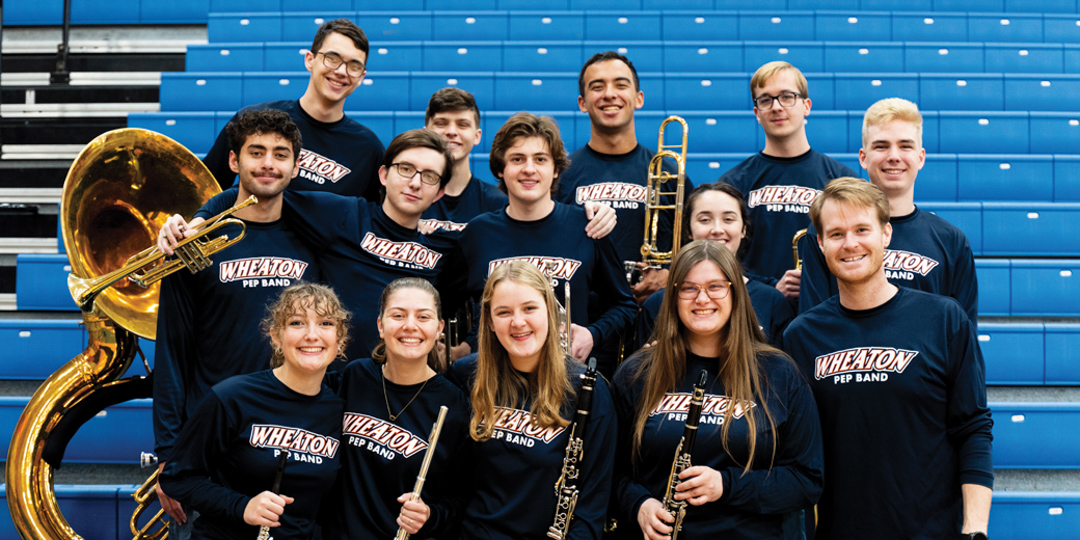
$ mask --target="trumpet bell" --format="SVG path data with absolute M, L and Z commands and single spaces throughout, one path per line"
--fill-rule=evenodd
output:
M 72 274 L 79 278 L 92 279 L 123 267 L 131 256 L 156 243 L 157 233 L 168 217 L 175 213 L 190 216 L 207 200 L 221 190 L 215 179 L 198 157 L 169 137 L 144 129 L 124 128 L 102 134 L 89 143 L 75 160 L 65 180 L 60 209 L 62 235 Z M 159 283 L 143 288 L 124 278 L 101 293 L 95 300 L 95 307 L 123 327 L 144 338 L 155 339 Z

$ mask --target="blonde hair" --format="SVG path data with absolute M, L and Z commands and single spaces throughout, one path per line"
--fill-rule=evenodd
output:
M 289 317 L 310 308 L 321 316 L 327 317 L 334 321 L 339 345 L 338 356 L 343 358 L 348 345 L 351 315 L 344 307 L 332 288 L 320 284 L 303 282 L 291 286 L 282 291 L 279 297 L 268 309 L 268 315 L 261 321 L 260 328 L 264 334 L 272 340 L 283 330 Z M 280 347 L 273 346 L 270 364 L 273 369 L 284 364 L 284 355 Z
M 399 290 L 406 289 L 416 289 L 428 293 L 432 298 L 434 307 L 439 321 L 441 321 L 441 301 L 439 293 L 431 283 L 426 280 L 415 277 L 395 279 L 385 287 L 381 294 L 379 304 L 379 318 L 381 319 L 385 313 L 390 297 Z M 427 365 L 436 372 L 441 372 L 443 367 L 436 344 L 434 343 L 427 356 Z M 381 337 L 371 353 L 372 359 L 379 364 L 385 363 L 387 358 L 385 339 Z
M 714 264 L 731 283 L 730 288 L 732 307 L 730 317 L 720 336 L 720 363 L 710 376 L 721 381 L 731 404 L 724 413 L 721 434 L 723 448 L 731 455 L 729 447 L 729 430 L 736 408 L 740 406 L 747 412 L 749 451 L 744 473 L 751 469 L 756 449 L 757 419 L 748 404 L 754 400 L 768 423 L 770 433 L 775 433 L 775 422 L 767 406 L 768 381 L 760 365 L 760 358 L 766 355 L 785 356 L 782 352 L 767 344 L 750 301 L 739 263 L 731 251 L 717 241 L 697 240 L 681 248 L 672 262 L 665 293 L 650 341 L 656 342 L 651 348 L 637 353 L 644 356 L 633 379 L 644 379 L 644 393 L 636 406 L 633 434 L 633 454 L 639 457 L 647 419 L 666 393 L 674 391 L 687 373 L 686 352 L 689 347 L 684 325 L 678 314 L 679 297 L 677 289 L 691 269 L 702 262 Z M 772 452 L 775 458 L 776 442 L 774 438 Z
M 473 412 L 470 422 L 470 436 L 477 441 L 485 441 L 491 438 L 497 421 L 496 407 L 514 408 L 518 406 L 521 397 L 526 395 L 531 398 L 530 412 L 532 425 L 543 428 L 566 427 L 570 422 L 561 415 L 562 405 L 573 392 L 567 373 L 567 360 L 559 340 L 559 318 L 557 302 L 549 280 L 534 266 L 522 261 L 513 261 L 499 266 L 489 274 L 482 296 L 479 328 L 477 369 L 471 392 Z M 492 299 L 495 287 L 506 280 L 528 286 L 539 292 L 545 303 L 548 327 L 536 372 L 528 376 L 521 374 L 513 368 L 508 353 L 492 329 Z
M 820 239 L 824 233 L 821 218 L 821 211 L 826 201 L 832 200 L 842 204 L 847 204 L 857 208 L 874 208 L 881 226 L 889 223 L 890 215 L 889 203 L 885 194 L 875 185 L 862 179 L 850 177 L 842 177 L 833 180 L 828 183 L 823 191 L 812 203 L 810 209 L 810 217 Z
M 883 125 L 895 121 L 902 121 L 910 123 L 916 128 L 917 141 L 920 147 L 922 146 L 923 118 L 916 104 L 905 99 L 899 98 L 888 98 L 877 101 L 865 111 L 862 129 L 862 145 L 865 150 L 867 146 L 869 137 L 869 129 L 874 126 Z
M 755 92 L 759 89 L 764 88 L 769 80 L 778 74 L 784 71 L 790 71 L 795 75 L 796 89 L 801 95 L 804 100 L 809 98 L 807 81 L 800 69 L 785 61 L 773 61 L 765 64 L 758 68 L 752 77 L 750 83 L 751 96 L 754 100 L 757 96 Z

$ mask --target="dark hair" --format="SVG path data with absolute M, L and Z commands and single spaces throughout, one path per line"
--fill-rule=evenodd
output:
M 313 54 L 319 52 L 327 36 L 332 33 L 337 33 L 345 37 L 350 39 L 353 43 L 365 56 L 365 65 L 369 52 L 369 43 L 366 35 L 361 28 L 351 21 L 347 19 L 342 18 L 323 23 L 319 28 L 316 33 L 313 40 L 311 50 Z
M 441 135 L 425 129 L 414 129 L 399 134 L 392 140 L 384 155 L 383 166 L 389 169 L 400 153 L 412 148 L 429 148 L 442 154 L 445 161 L 440 181 L 440 189 L 445 187 L 452 176 L 454 161 L 451 153 L 447 147 L 444 139 Z
M 585 81 L 584 79 L 587 68 L 596 63 L 612 60 L 617 60 L 622 62 L 628 66 L 632 74 L 633 83 L 635 92 L 640 90 L 640 80 L 637 72 L 631 61 L 625 56 L 614 51 L 608 51 L 595 54 L 587 60 L 581 69 L 579 76 L 579 95 L 584 96 L 585 92 Z
M 274 109 L 258 109 L 242 111 L 226 124 L 225 131 L 230 143 L 230 148 L 238 157 L 249 136 L 275 133 L 280 135 L 289 142 L 293 150 L 294 160 L 298 158 L 302 145 L 302 139 L 299 129 L 288 114 L 282 111 Z
M 385 287 L 381 294 L 379 302 L 379 316 L 381 320 L 388 306 L 389 299 L 397 292 L 404 289 L 416 289 L 428 293 L 432 297 L 436 314 L 441 321 L 441 299 L 439 293 L 431 283 L 425 279 L 413 277 L 395 279 Z M 372 351 L 371 357 L 376 363 L 383 364 L 387 359 L 387 350 L 385 339 L 381 338 Z M 443 371 L 436 342 L 428 353 L 427 365 L 436 372 Z
M 740 191 L 731 184 L 718 180 L 717 182 L 698 186 L 685 198 L 682 216 L 683 220 L 682 228 L 684 232 L 686 240 L 693 240 L 690 226 L 695 205 L 700 197 L 706 192 L 715 191 L 724 193 L 732 197 L 738 202 L 740 215 L 743 222 L 744 236 L 736 253 L 736 258 L 741 261 L 748 250 L 750 243 L 750 233 L 751 229 L 748 208 Z
M 431 97 L 428 104 L 425 115 L 425 125 L 430 122 L 433 116 L 439 113 L 469 110 L 473 112 L 475 117 L 476 127 L 480 128 L 480 112 L 473 95 L 466 91 L 459 88 L 452 87 L 448 87 L 436 91 Z
M 558 177 L 569 167 L 569 162 L 556 121 L 548 116 L 537 116 L 527 112 L 519 112 L 511 117 L 499 130 L 493 138 L 492 147 L 489 157 L 489 165 L 493 174 L 498 180 L 498 188 L 505 193 L 507 189 L 503 175 L 506 165 L 505 158 L 506 153 L 519 139 L 531 137 L 538 137 L 545 141 L 553 159 L 555 178 L 552 183 L 551 190 L 552 196 L 556 193 L 558 185 Z

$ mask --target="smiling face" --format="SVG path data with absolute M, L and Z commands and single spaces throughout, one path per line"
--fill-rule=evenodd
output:
M 703 290 L 698 290 L 694 298 L 683 298 L 681 294 L 677 299 L 678 314 L 684 330 L 684 335 L 694 352 L 713 350 L 720 342 L 723 331 L 730 319 L 732 308 L 732 299 L 729 280 L 716 264 L 706 259 L 694 265 L 676 289 L 668 292 L 668 294 L 676 294 L 679 288 L 688 285 L 707 286 L 711 284 L 728 284 L 726 297 L 719 299 L 714 299 Z
M 379 178 L 386 192 L 383 205 L 383 209 L 391 218 L 400 223 L 415 220 L 441 196 L 444 190 L 438 185 L 430 185 L 422 182 L 422 175 L 418 173 L 411 178 L 404 177 L 398 173 L 397 167 L 382 166 L 379 171 Z M 434 171 L 442 176 L 446 163 L 444 155 L 434 149 L 423 147 L 413 147 L 402 151 L 395 157 L 394 162 L 408 164 L 418 171 Z
M 767 138 L 782 140 L 804 133 L 805 125 L 805 118 L 810 114 L 811 102 L 808 98 L 798 97 L 793 107 L 783 107 L 778 100 L 773 100 L 770 107 L 763 109 L 754 106 L 755 116 L 764 129 Z M 764 86 L 754 90 L 754 99 L 763 95 L 778 96 L 784 92 L 802 93 L 798 90 L 795 73 L 790 70 L 781 70 L 766 81 Z
M 606 132 L 618 132 L 628 129 L 633 130 L 634 110 L 642 108 L 644 101 L 643 91 L 635 88 L 633 74 L 628 66 L 621 60 L 613 59 L 594 63 L 586 69 L 582 78 L 584 85 L 584 94 L 578 97 L 579 109 L 589 115 L 593 129 Z
M 554 171 L 554 162 L 546 141 L 540 137 L 521 137 L 505 153 L 505 167 L 502 175 L 511 204 L 517 204 L 529 206 L 539 202 L 550 200 L 552 183 L 557 176 Z
M 709 190 L 703 192 L 696 198 L 690 211 L 690 231 L 692 240 L 714 240 L 719 242 L 734 254 L 738 252 L 741 242 L 745 237 L 746 227 L 741 215 L 739 201 L 730 195 L 720 191 Z
M 914 183 L 918 173 L 925 163 L 925 150 L 921 145 L 921 137 L 915 125 L 910 122 L 902 120 L 894 120 L 887 123 L 871 126 L 867 130 L 867 136 L 864 146 L 859 153 L 860 165 L 867 170 L 870 181 L 884 192 L 890 198 L 909 193 L 914 189 Z
M 426 128 L 442 135 L 447 142 L 447 146 L 456 162 L 466 159 L 473 148 L 480 143 L 481 132 L 475 114 L 472 110 L 458 110 L 435 113 L 427 122 Z
M 830 270 L 842 284 L 855 285 L 865 283 L 884 273 L 883 262 L 883 254 L 891 239 L 892 229 L 890 223 L 882 226 L 875 208 L 856 206 L 827 199 L 821 208 L 820 220 L 822 228 L 819 244 Z
M 438 337 L 443 328 L 443 322 L 439 320 L 435 299 L 430 292 L 415 288 L 406 287 L 397 290 L 387 298 L 383 313 L 377 321 L 379 334 L 385 343 L 388 361 L 409 360 L 426 361 L 429 353 L 436 346 Z
M 328 35 L 323 42 L 319 51 L 308 51 L 305 55 L 305 67 L 311 74 L 309 85 L 309 93 L 312 89 L 319 97 L 329 103 L 339 103 L 345 100 L 357 87 L 362 81 L 366 72 L 358 76 L 352 76 L 348 74 L 347 67 L 350 62 L 359 62 L 366 65 L 367 56 L 364 52 L 357 48 L 351 39 L 335 32 Z M 342 59 L 343 63 L 335 69 L 331 69 L 325 65 L 323 56 L 327 54 L 333 54 Z
M 274 345 L 281 349 L 284 360 L 283 368 L 299 374 L 313 374 L 324 372 L 339 353 L 338 323 L 329 316 L 321 315 L 309 307 L 297 311 L 286 318 L 285 323 L 271 338 Z
M 534 288 L 524 283 L 504 279 L 493 288 L 490 306 L 491 330 L 507 352 L 510 359 L 515 368 L 521 371 L 533 372 L 538 364 L 548 332 L 547 306 L 541 293 Z
M 250 195 L 256 195 L 261 201 L 279 196 L 286 188 L 299 171 L 295 166 L 296 157 L 289 141 L 277 133 L 257 133 L 249 136 L 241 148 L 239 156 L 230 151 L 229 162 L 231 170 L 238 173 L 241 199 L 246 198 Z

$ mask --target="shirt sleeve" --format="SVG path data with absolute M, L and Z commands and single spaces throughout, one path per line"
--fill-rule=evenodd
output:
M 225 129 L 221 129 L 213 145 L 204 158 L 203 162 L 213 175 L 218 182 L 222 190 L 226 190 L 234 184 L 236 177 L 236 173 L 232 171 L 229 165 L 230 143 Z M 235 120 L 235 115 L 230 121 Z
M 817 241 L 817 233 L 812 224 L 807 230 L 800 252 L 803 262 L 800 284 L 799 307 L 799 313 L 805 312 L 838 292 L 835 284 L 835 280 L 828 268 L 825 260 Z
M 603 535 L 610 494 L 614 461 L 614 453 L 610 448 L 610 443 L 617 435 L 617 421 L 610 390 L 603 378 L 599 376 L 594 388 L 591 412 L 584 442 L 584 460 L 580 492 L 573 518 L 566 538 L 579 540 L 590 539 L 599 540 Z
M 177 440 L 173 459 L 168 462 L 161 477 L 162 488 L 171 497 L 205 515 L 220 519 L 230 519 L 242 523 L 244 510 L 251 498 L 213 482 L 209 477 L 219 464 L 224 461 L 230 442 L 236 435 L 236 427 L 232 425 L 224 405 L 216 393 L 212 392 L 206 396 Z
M 992 429 L 993 423 L 986 399 L 985 366 L 977 342 L 973 323 L 966 319 L 959 322 L 958 329 L 952 333 L 948 346 L 950 370 L 948 382 L 946 433 L 958 451 L 960 483 L 981 485 L 993 489 L 992 440 Z
M 194 351 L 193 304 L 186 280 L 186 273 L 175 273 L 165 278 L 160 289 L 155 348 L 155 366 L 152 377 L 153 393 L 153 422 L 155 441 L 155 451 L 162 462 L 167 462 L 186 419 L 186 372 L 184 366 L 195 358 Z
M 724 486 L 724 493 L 718 503 L 743 511 L 764 514 L 788 513 L 815 504 L 821 495 L 823 484 L 824 460 L 820 422 L 815 401 L 808 385 L 803 382 L 792 365 L 790 378 L 784 402 L 778 404 L 786 408 L 787 418 L 777 429 L 777 436 L 769 441 L 777 443 L 776 460 L 772 468 L 758 468 L 745 473 L 741 467 L 730 467 L 720 471 Z M 767 422 L 762 414 L 756 421 Z M 767 441 L 758 439 L 759 445 Z M 768 455 L 770 448 L 761 454 Z
M 637 307 L 623 272 L 621 263 L 610 239 L 605 237 L 594 241 L 596 248 L 596 263 L 590 281 L 591 289 L 597 293 L 601 301 L 602 315 L 588 327 L 593 337 L 594 344 L 598 345 L 607 342 L 606 340 L 620 337 L 633 322 Z

